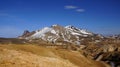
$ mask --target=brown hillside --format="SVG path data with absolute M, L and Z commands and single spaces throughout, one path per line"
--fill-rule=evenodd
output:
M 90 60 L 86 58 L 78 52 L 65 50 L 63 49 L 56 49 L 58 50 L 51 48 L 53 49 L 41 47 L 36 45 L 0 45 L 0 67 L 105 67 L 108 65 L 101 63 L 103 62 L 98 62 L 91 60 Z

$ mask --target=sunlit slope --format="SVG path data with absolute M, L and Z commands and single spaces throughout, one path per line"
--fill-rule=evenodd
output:
M 65 50 L 61 49 L 56 49 L 58 50 L 51 48 L 53 49 L 41 47 L 36 45 L 0 45 L 0 67 L 105 67 L 106 65 L 102 63 L 93 61 L 86 58 L 78 52 Z

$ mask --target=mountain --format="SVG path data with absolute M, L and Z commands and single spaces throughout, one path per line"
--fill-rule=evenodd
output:
M 65 42 L 75 44 L 80 45 L 80 41 L 83 40 L 81 39 L 87 37 L 95 35 L 93 33 L 86 30 L 80 29 L 75 27 L 71 25 L 65 26 L 65 27 L 58 25 L 53 25 L 50 27 L 44 27 L 43 29 L 30 32 L 26 30 L 27 31 L 24 31 L 23 35 L 18 38 L 30 40 L 33 39 L 41 39 L 45 41 L 54 43 Z
M 39 48 L 42 47 L 46 48 L 44 49 L 46 50 L 50 48 L 51 50 L 55 49 L 55 54 L 56 56 L 58 52 L 58 56 L 63 57 L 63 58 L 68 60 L 69 58 L 69 61 L 78 65 L 78 66 L 84 67 L 89 67 L 84 65 L 88 65 L 81 63 L 81 56 L 82 54 L 87 59 L 83 59 L 83 61 L 87 61 L 88 62 L 90 60 L 86 60 L 89 59 L 95 61 L 104 63 L 105 65 L 106 63 L 113 67 L 119 67 L 120 65 L 120 35 L 107 36 L 103 36 L 99 34 L 96 34 L 86 30 L 82 29 L 80 29 L 71 25 L 65 26 L 65 27 L 58 25 L 53 25 L 49 27 L 45 27 L 41 29 L 37 30 L 31 32 L 27 30 L 25 30 L 23 34 L 17 38 L 0 38 L 0 44 L 8 44 L 7 47 L 10 47 L 12 45 L 12 48 L 16 48 L 28 51 L 32 51 L 30 52 L 33 53 L 38 51 L 37 55 L 38 54 L 40 53 L 40 55 L 44 52 L 43 54 L 48 55 L 50 54 L 48 53 L 43 51 L 44 50 L 36 50 L 37 48 L 34 49 L 33 47 L 29 48 L 28 46 L 31 45 L 31 44 L 34 45 Z M 23 46 L 25 45 L 29 45 L 26 47 L 25 48 L 21 47 L 18 47 L 21 45 L 17 45 L 20 44 Z M 66 51 L 71 52 L 76 52 L 74 53 L 68 53 L 68 56 L 66 52 Z M 12 43 L 13 44 L 17 44 L 13 47 Z M 101 66 L 99 67 L 104 67 L 105 66 Z M 61 51 L 62 49 L 63 51 L 62 53 Z M 80 65 L 83 64 L 83 66 L 82 66 Z M 96 66 L 94 67 L 98 67 L 99 66 Z M 57 51 L 59 50 L 60 48 L 60 51 Z M 27 55 L 28 56 L 26 53 L 25 56 Z M 5 57 L 3 56 L 2 56 L 3 58 Z M 80 58 L 78 57 L 79 55 L 80 57 Z M 43 52 L 39 52 L 41 51 L 42 51 Z M 34 57 L 33 54 L 32 56 Z M 9 44 L 10 46 L 8 46 Z M 77 51 L 77 55 L 76 53 Z M 29 58 L 31 58 L 30 56 Z M 78 60 L 79 58 L 80 60 Z M 31 61 L 30 63 L 32 63 Z M 38 47 L 39 46 L 41 47 Z M 29 49 L 31 50 L 28 50 Z M 63 53 L 65 54 L 62 54 Z M 19 58 L 19 55 L 18 56 Z
M 120 34 L 116 34 L 118 35 L 113 35 L 109 36 L 109 38 L 118 39 L 120 40 Z

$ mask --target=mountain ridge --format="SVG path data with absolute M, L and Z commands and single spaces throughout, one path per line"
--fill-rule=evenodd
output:
M 31 31 L 33 32 L 25 31 L 24 31 L 23 35 L 18 38 L 25 39 L 29 39 L 27 40 L 32 39 L 41 39 L 48 42 L 54 42 L 52 43 L 61 42 L 65 42 L 63 41 L 67 42 L 72 43 L 79 45 L 80 45 L 80 42 L 83 36 L 84 37 L 92 36 L 95 34 L 86 30 L 80 29 L 71 25 L 65 26 L 65 27 L 58 25 L 53 25 L 50 27 L 45 27 L 39 30 Z

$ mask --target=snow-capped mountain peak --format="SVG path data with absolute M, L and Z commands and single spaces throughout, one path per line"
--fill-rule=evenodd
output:
M 78 33 L 91 35 L 94 34 L 87 31 L 88 30 L 80 29 L 71 25 L 66 26 L 65 28 Z
M 64 27 L 66 28 L 77 29 L 77 28 L 71 25 L 67 25 L 67 26 Z
M 55 24 L 50 27 L 53 27 L 60 26 L 57 24 Z
M 71 25 L 67 25 L 69 26 L 65 26 L 65 28 L 73 31 L 80 31 L 80 29 Z
M 85 30 L 80 29 L 75 27 L 71 25 L 70 25 L 63 27 L 59 25 L 53 25 L 50 27 L 44 27 L 44 28 L 40 30 L 36 30 L 32 35 L 28 36 L 25 37 L 25 34 L 24 37 L 26 39 L 36 39 L 37 38 L 38 39 L 39 38 L 45 41 L 54 43 L 61 42 L 67 42 L 76 44 L 80 44 L 80 39 L 83 37 L 92 36 L 93 34 Z M 30 35 L 30 32 L 29 33 Z

